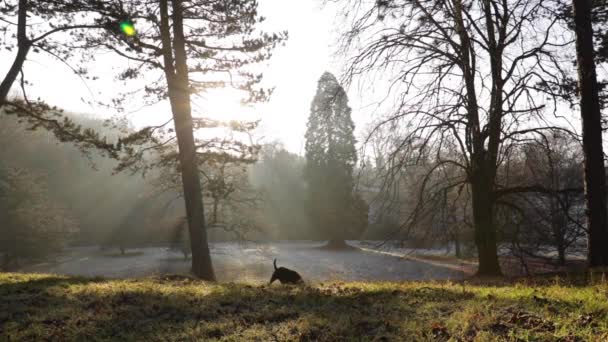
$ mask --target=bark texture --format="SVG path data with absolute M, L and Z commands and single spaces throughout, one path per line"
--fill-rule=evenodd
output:
M 163 43 L 163 52 L 166 76 L 169 88 L 169 97 L 175 125 L 179 151 L 179 155 L 183 188 L 192 254 L 192 271 L 194 275 L 202 279 L 211 281 L 215 280 L 208 244 L 201 188 L 195 144 L 193 134 L 193 126 L 190 102 L 189 81 L 183 29 L 182 4 L 179 0 L 172 0 L 172 16 L 173 38 L 171 40 L 167 0 L 160 0 L 161 18 L 161 39 Z
M 603 156 L 601 115 L 594 58 L 593 33 L 591 21 L 591 0 L 573 0 L 573 5 L 575 24 L 578 71 L 581 102 L 580 100 L 583 138 L 585 193 L 585 198 L 587 209 L 588 243 L 588 262 L 590 267 L 603 266 L 608 265 L 608 237 L 606 207 L 606 179 Z

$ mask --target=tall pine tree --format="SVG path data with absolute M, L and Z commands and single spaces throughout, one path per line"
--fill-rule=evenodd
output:
M 357 156 L 355 148 L 354 128 L 347 96 L 335 77 L 330 72 L 325 72 L 318 81 L 317 92 L 312 102 L 310 116 L 307 124 L 306 141 L 306 167 L 304 176 L 308 184 L 308 207 L 311 218 L 311 222 L 315 225 L 320 237 L 329 240 L 328 247 L 335 248 L 342 248 L 346 247 L 344 240 L 350 238 L 356 238 L 367 225 L 367 206 L 354 191 L 353 171 L 357 161 Z

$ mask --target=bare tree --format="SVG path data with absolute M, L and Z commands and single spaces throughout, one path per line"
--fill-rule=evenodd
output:
M 529 187 L 530 191 L 513 193 L 500 199 L 504 209 L 500 220 L 504 227 L 505 239 L 511 242 L 511 250 L 525 263 L 528 258 L 539 258 L 551 262 L 555 261 L 554 252 L 557 252 L 557 263 L 562 266 L 566 264 L 567 251 L 573 252 L 579 250 L 585 234 L 583 208 L 582 150 L 580 142 L 565 134 L 555 134 L 535 141 L 531 141 L 515 149 L 509 159 L 508 166 L 502 169 L 499 176 L 503 181 L 513 184 L 535 184 L 535 188 Z
M 555 100 L 539 96 L 539 84 L 558 84 L 565 72 L 558 51 L 572 42 L 558 27 L 558 21 L 552 14 L 552 1 L 522 0 L 514 3 L 504 0 L 450 1 L 406 1 L 394 0 L 378 1 L 367 8 L 363 1 L 349 1 L 347 17 L 352 19 L 352 26 L 343 36 L 343 52 L 351 57 L 345 75 L 349 83 L 372 74 L 386 82 L 386 98 L 395 100 L 372 134 L 384 126 L 396 132 L 395 137 L 398 141 L 388 159 L 389 175 L 404 172 L 408 164 L 431 163 L 422 185 L 423 191 L 432 175 L 448 165 L 461 169 L 459 178 L 446 180 L 441 188 L 455 188 L 465 183 L 470 191 L 475 243 L 477 247 L 480 275 L 501 275 L 498 259 L 498 237 L 494 214 L 502 196 L 521 190 L 528 185 L 509 186 L 500 183 L 497 174 L 510 150 L 519 144 L 562 127 L 547 122 L 547 114 L 556 109 Z M 417 215 L 409 215 L 409 222 Z

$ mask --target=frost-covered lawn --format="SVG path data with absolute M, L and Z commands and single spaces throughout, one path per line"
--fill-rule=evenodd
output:
M 278 265 L 294 269 L 300 273 L 308 283 L 314 283 L 329 280 L 346 280 L 350 281 L 373 280 L 395 281 L 402 280 L 447 279 L 463 279 L 463 273 L 458 265 L 446 265 L 440 262 L 429 260 L 419 260 L 402 257 L 414 253 L 418 254 L 431 253 L 439 255 L 443 251 L 430 251 L 382 248 L 380 252 L 371 251 L 375 245 L 361 244 L 354 241 L 350 243 L 368 249 L 340 252 L 318 249 L 322 242 L 283 242 L 240 245 L 236 243 L 215 243 L 211 245 L 212 258 L 218 280 L 257 283 L 267 282 L 273 270 L 272 260 L 277 257 Z M 164 248 L 145 248 L 130 250 L 123 256 L 116 250 L 102 252 L 96 247 L 70 249 L 61 257 L 56 260 L 24 268 L 23 272 L 39 272 L 81 276 L 99 276 L 115 278 L 136 277 L 164 274 L 187 273 L 190 265 L 190 260 L 184 260 L 182 255 Z
M 422 282 L 333 282 L 301 287 L 217 283 L 213 284 L 181 277 L 110 280 L 35 274 L 0 273 L 0 341 L 54 340 L 58 341 L 127 340 L 155 341 L 162 340 L 286 341 L 428 341 L 606 341 L 608 337 L 608 286 L 604 283 L 589 285 L 556 278 L 528 280 L 519 283 L 473 280 L 465 285 L 448 281 Z

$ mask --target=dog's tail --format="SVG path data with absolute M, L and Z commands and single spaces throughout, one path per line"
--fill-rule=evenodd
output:
M 273 262 L 274 268 L 276 270 L 277 270 L 276 261 L 276 257 Z

